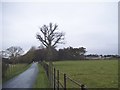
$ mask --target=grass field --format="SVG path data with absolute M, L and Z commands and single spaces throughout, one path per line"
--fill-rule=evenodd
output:
M 39 69 L 39 73 L 36 80 L 35 84 L 33 88 L 49 88 L 50 86 L 47 76 L 44 69 L 43 68 L 39 63 L 38 65 Z
M 61 71 L 65 73 L 74 80 L 78 81 L 77 82 L 85 84 L 88 88 L 118 88 L 118 60 L 100 60 L 78 61 L 72 60 L 74 61 L 60 61 L 54 62 L 54 66 Z M 75 85 L 69 81 L 67 81 L 67 87 L 71 87 L 74 86 L 75 88 Z M 61 80 L 62 82 L 62 78 L 61 76 Z
M 2 80 L 3 83 L 12 78 L 18 75 L 30 67 L 30 65 L 25 66 L 27 65 L 25 64 L 16 64 L 14 65 L 10 65 L 5 74 L 5 76 Z

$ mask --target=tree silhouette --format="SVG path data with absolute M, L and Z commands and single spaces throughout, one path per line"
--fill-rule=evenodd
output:
M 53 53 L 52 53 L 55 47 L 56 49 L 58 43 L 59 44 L 63 44 L 64 36 L 65 34 L 63 32 L 59 32 L 57 31 L 58 29 L 58 25 L 56 24 L 53 25 L 51 22 L 47 27 L 47 25 L 43 25 L 40 29 L 40 33 L 37 34 L 36 37 L 47 49 L 48 51 L 48 59 L 50 62 L 53 56 Z
M 56 32 L 58 29 L 58 25 L 57 24 L 53 25 L 54 24 L 50 23 L 49 26 L 45 25 L 43 25 L 40 29 L 41 34 L 37 34 L 37 40 L 38 38 L 40 42 L 47 48 L 51 47 L 55 48 L 56 47 L 59 42 L 60 44 L 64 42 L 61 41 L 64 40 L 64 35 L 66 35 L 62 32 Z
M 59 44 L 63 44 L 64 36 L 65 34 L 63 32 L 59 32 L 57 31 L 58 29 L 58 25 L 56 24 L 53 25 L 52 23 L 49 23 L 48 27 L 47 25 L 42 25 L 44 26 L 40 27 L 40 33 L 37 34 L 36 37 L 47 49 L 48 50 L 47 57 L 48 61 L 49 59 L 49 67 L 50 65 L 49 71 L 49 75 L 51 75 L 50 71 L 51 72 L 52 72 L 51 69 L 52 71 L 51 66 L 52 68 L 52 63 L 53 51 L 55 47 L 56 49 L 58 43 Z M 52 84 L 51 78 L 52 79 L 51 77 L 53 76 L 50 76 L 49 78 Z
M 12 46 L 7 49 L 6 50 L 7 54 L 8 54 L 10 59 L 15 58 L 21 55 L 23 52 L 22 48 L 17 46 Z

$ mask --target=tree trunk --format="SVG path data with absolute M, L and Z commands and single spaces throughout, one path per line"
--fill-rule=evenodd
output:
M 48 54 L 49 66 L 49 75 L 50 85 L 52 89 L 53 87 L 53 69 L 52 56 L 52 49 L 50 45 L 48 48 Z

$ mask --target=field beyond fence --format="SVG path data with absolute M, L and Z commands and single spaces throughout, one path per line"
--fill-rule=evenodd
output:
M 84 84 L 80 83 L 79 83 L 76 81 L 72 79 L 68 76 L 67 75 L 67 74 L 62 72 L 59 70 L 58 70 L 54 67 L 52 67 L 52 73 L 51 71 L 52 76 L 51 74 L 52 77 L 51 78 L 49 74 L 49 65 L 44 62 L 41 63 L 44 68 L 49 79 L 50 81 L 50 77 L 52 80 L 51 85 L 52 88 L 54 88 L 54 90 L 58 89 L 57 90 L 60 88 L 64 88 L 64 90 L 66 90 L 66 88 L 70 88 L 68 84 L 69 84 L 68 81 L 70 81 L 74 86 L 75 87 L 70 87 L 73 88 L 81 88 L 78 90 L 87 90 L 86 86 Z
M 56 82 L 56 86 L 54 85 L 52 86 L 58 87 L 75 88 L 81 88 L 82 85 L 84 88 L 84 85 L 88 87 L 86 88 L 118 88 L 118 60 L 94 60 L 92 61 L 57 61 L 53 63 L 54 65 L 53 70 L 53 74 L 54 74 L 54 71 L 55 73 L 55 75 L 54 75 L 53 76 L 53 81 L 55 82 Z M 49 66 L 44 66 L 45 69 L 49 68 L 47 67 Z M 48 72 L 47 70 L 47 74 L 49 74 Z M 54 77 L 56 80 L 54 81 Z M 59 86 L 57 85 L 59 82 Z M 63 83 L 66 82 L 66 84 Z M 58 79 L 59 76 L 59 81 Z M 55 66 L 55 70 L 54 69 Z

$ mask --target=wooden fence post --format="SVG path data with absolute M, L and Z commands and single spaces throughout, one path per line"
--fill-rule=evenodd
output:
M 56 79 L 56 71 L 54 67 L 54 90 L 55 90 L 55 89 L 56 81 L 55 83 Z
M 66 90 L 66 74 L 64 74 L 64 90 Z
M 57 90 L 59 90 L 59 70 L 57 70 Z
M 53 80 L 54 76 L 53 78 L 54 74 L 53 71 L 54 73 L 54 68 L 52 64 L 51 69 L 51 78 L 52 84 L 52 88 L 54 88 L 53 84 L 54 86 L 53 82 L 54 84 L 54 78 Z
M 50 66 L 46 65 L 46 70 L 47 76 L 49 79 L 49 67 Z
M 81 86 L 81 90 L 87 90 L 87 89 L 83 83 Z

